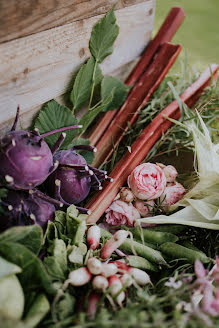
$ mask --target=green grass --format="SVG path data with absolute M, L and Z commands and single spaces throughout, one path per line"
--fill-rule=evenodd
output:
M 219 63 L 219 19 L 218 15 L 219 11 L 219 0 L 214 0 L 156 0 L 156 6 L 155 23 L 154 34 L 155 34 L 172 6 L 180 6 L 186 11 L 186 18 L 171 42 L 182 44 L 183 48 L 182 52 L 180 56 L 182 58 L 184 50 L 186 50 L 188 54 L 188 61 L 191 65 L 195 65 L 198 69 L 203 69 L 211 63 Z M 173 65 L 177 70 L 178 65 Z

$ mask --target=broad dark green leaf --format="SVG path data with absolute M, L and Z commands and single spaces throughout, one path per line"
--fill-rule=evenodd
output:
M 32 328 L 37 327 L 37 326 L 49 311 L 50 309 L 50 305 L 46 296 L 47 295 L 41 294 L 40 294 L 36 296 L 36 297 L 27 314 L 24 319 L 25 327 Z
M 125 85 L 119 80 L 115 78 L 110 76 L 107 76 L 103 78 L 101 85 L 101 97 L 103 102 L 107 99 L 108 95 L 114 90 L 113 98 L 111 102 L 106 106 L 104 111 L 112 110 L 117 108 L 121 106 L 125 100 L 130 89 L 130 87 Z
M 91 53 L 98 63 L 100 63 L 109 55 L 113 52 L 113 45 L 116 38 L 119 32 L 119 28 L 117 24 L 116 23 L 116 19 L 113 8 L 93 27 L 92 31 L 89 46 Z
M 53 245 L 51 253 L 52 255 L 45 258 L 44 259 L 44 264 L 48 273 L 52 280 L 65 280 L 66 276 L 67 268 L 67 252 L 65 242 L 61 239 L 56 239 L 53 241 Z
M 38 225 L 32 225 L 30 226 L 19 226 L 8 229 L 1 234 L 0 235 L 0 242 L 15 242 L 21 244 L 25 246 L 31 251 L 37 255 L 38 255 L 42 244 L 43 238 L 43 232 L 42 228 Z
M 60 128 L 75 125 L 77 124 L 77 120 L 74 115 L 70 109 L 60 104 L 54 100 L 49 101 L 40 112 L 35 121 L 35 128 L 38 128 L 41 134 Z M 65 131 L 66 137 L 60 149 L 67 149 L 69 145 L 78 133 L 80 131 L 77 129 Z M 49 147 L 52 147 L 59 137 L 61 133 L 56 133 L 45 138 L 45 140 L 48 143 Z
M 95 59 L 91 56 L 87 62 L 81 67 L 75 79 L 73 89 L 70 96 L 71 101 L 73 105 L 74 110 L 76 110 L 80 109 L 85 102 L 89 99 L 91 92 L 92 83 L 93 79 L 95 64 Z M 99 83 L 101 83 L 100 82 L 102 78 L 102 73 L 100 68 L 98 64 L 96 66 L 96 70 L 94 78 L 94 81 L 95 85 Z
M 108 97 L 102 104 L 95 108 L 91 110 L 88 110 L 86 114 L 82 117 L 79 123 L 79 124 L 83 126 L 83 127 L 80 132 L 81 133 L 85 132 L 88 126 L 92 123 L 95 118 L 100 112 L 105 110 L 106 106 L 112 101 L 113 97 L 114 89 L 108 96 Z
M 12 263 L 7 261 L 3 258 L 0 255 L 0 279 L 4 277 L 12 274 L 16 274 L 21 272 L 23 270 L 20 267 Z
M 35 254 L 34 254 L 28 249 L 24 246 L 18 243 L 10 242 L 0 242 L 0 255 L 8 261 L 13 263 L 17 265 L 22 268 L 22 272 L 18 276 L 22 286 L 25 292 L 27 293 L 32 290 L 36 289 L 38 290 L 42 288 L 46 290 L 50 294 L 55 294 L 56 290 L 55 290 L 49 277 L 42 263 Z

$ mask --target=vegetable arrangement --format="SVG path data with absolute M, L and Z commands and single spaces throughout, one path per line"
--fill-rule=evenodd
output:
M 217 65 L 212 65 L 199 76 L 191 76 L 187 83 L 185 67 L 181 78 L 165 76 L 180 52 L 181 46 L 168 43 L 186 16 L 181 8 L 173 7 L 156 36 L 151 42 L 124 84 L 115 78 L 109 76 L 103 77 L 99 64 L 113 51 L 113 45 L 119 31 L 113 9 L 108 12 L 93 28 L 89 45 L 91 56 L 77 73 L 70 96 L 72 110 L 51 100 L 40 112 L 34 123 L 34 131 L 16 130 L 19 114 L 19 107 L 11 130 L 0 139 L 0 220 L 0 326 L 24 328 L 39 327 L 112 327 L 118 324 L 125 327 L 180 327 L 217 326 L 219 316 L 218 256 L 219 232 L 204 229 L 219 230 L 218 217 L 219 149 L 217 141 L 217 129 L 218 109 L 212 109 L 210 100 L 204 111 L 190 109 L 202 94 L 200 105 L 216 96 Z M 194 150 L 196 162 L 195 171 L 184 180 L 168 157 L 165 165 L 159 154 L 172 154 L 181 143 L 184 150 Z M 86 104 L 88 108 L 81 119 L 77 121 L 76 114 Z M 89 131 L 87 130 L 100 112 L 104 113 Z M 109 178 L 107 171 L 111 171 Z

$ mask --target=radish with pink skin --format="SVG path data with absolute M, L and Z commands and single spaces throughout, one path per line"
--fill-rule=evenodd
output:
M 94 275 L 97 275 L 101 273 L 102 271 L 102 265 L 101 260 L 100 262 L 97 258 L 93 257 L 91 258 L 89 258 L 87 262 L 87 267 L 90 273 Z
M 108 279 L 110 290 L 110 294 L 113 296 L 117 295 L 116 297 L 116 301 L 121 307 L 123 302 L 125 298 L 125 294 L 124 291 L 122 291 L 123 286 L 121 281 L 120 278 L 115 275 L 113 275 Z
M 130 232 L 123 230 L 119 230 L 108 240 L 102 248 L 101 251 L 101 258 L 104 259 L 105 259 L 111 256 L 114 251 L 121 246 L 130 234 Z
M 70 273 L 67 282 L 73 286 L 82 286 L 86 284 L 91 280 L 92 276 L 91 274 L 86 267 L 82 267 L 80 268 L 75 270 L 71 272 Z
M 93 292 L 89 295 L 88 302 L 87 315 L 91 318 L 93 318 L 95 316 L 97 309 L 98 304 L 100 300 L 101 296 L 100 294 Z
M 95 226 L 91 226 L 88 230 L 87 235 L 87 242 L 90 248 L 94 250 L 98 248 L 100 240 L 101 233 L 100 229 L 97 225 L 93 225 Z
M 116 274 L 118 270 L 117 266 L 113 263 L 102 263 L 102 270 L 101 274 L 105 277 L 107 278 L 111 276 Z
M 105 292 L 105 291 L 109 285 L 108 280 L 104 277 L 100 275 L 96 275 L 98 276 L 95 276 L 92 282 L 92 285 L 95 290 L 99 290 L 100 291 Z

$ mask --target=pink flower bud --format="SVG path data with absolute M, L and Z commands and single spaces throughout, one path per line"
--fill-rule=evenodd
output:
M 136 197 L 142 200 L 147 200 L 156 199 L 160 197 L 164 190 L 166 186 L 166 178 L 162 169 L 158 165 L 150 163 L 145 163 L 136 167 L 128 177 L 128 184 L 132 191 Z
M 120 198 L 121 200 L 126 202 L 129 203 L 133 201 L 134 200 L 134 196 L 132 192 L 129 188 L 125 187 L 123 187 L 120 191 Z
M 175 182 L 176 183 L 171 183 L 167 184 L 167 186 L 164 191 L 160 198 L 160 199 L 162 203 L 162 207 L 164 211 L 167 211 L 169 207 L 179 201 L 179 200 L 183 198 L 183 196 L 186 192 L 185 188 L 179 183 Z
M 166 181 L 169 182 L 173 182 L 175 181 L 178 174 L 178 173 L 174 166 L 170 165 L 167 165 L 167 166 L 161 163 L 156 163 L 162 170 L 163 168 L 164 175 L 165 173 Z
M 140 218 L 140 215 L 134 206 L 130 202 L 129 204 L 125 202 L 120 200 L 115 200 L 109 207 L 106 211 L 106 222 L 111 225 L 122 225 L 133 226 L 136 220 Z
M 141 200 L 137 200 L 134 202 L 134 206 L 138 211 L 142 217 L 146 217 L 151 215 L 150 214 L 152 211 L 154 205 L 154 201 L 153 200 L 145 201 Z

